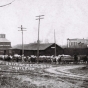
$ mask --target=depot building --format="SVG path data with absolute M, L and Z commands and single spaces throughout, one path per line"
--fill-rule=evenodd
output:
M 58 45 L 54 43 L 40 43 L 39 46 L 39 55 L 55 55 L 55 45 L 56 47 L 56 55 L 63 54 L 63 48 L 62 48 Z M 36 55 L 37 57 L 38 44 L 36 43 L 32 43 L 28 44 L 24 44 L 24 54 L 25 56 Z M 22 54 L 22 44 L 17 44 L 19 45 L 14 46 L 11 48 L 13 56 L 15 54 L 23 55 Z
M 9 48 L 11 48 L 11 43 L 7 38 L 6 40 L 6 35 L 4 34 L 0 34 L 0 55 L 3 55 L 11 53 L 9 52 Z

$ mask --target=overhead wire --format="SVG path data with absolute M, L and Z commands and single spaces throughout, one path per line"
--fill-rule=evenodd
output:
M 13 1 L 7 4 L 3 5 L 0 6 L 1 7 L 3 7 L 11 4 L 16 0 L 13 0 Z

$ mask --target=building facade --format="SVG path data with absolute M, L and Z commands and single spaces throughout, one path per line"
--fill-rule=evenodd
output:
M 6 35 L 4 34 L 0 34 L 0 55 L 7 54 L 9 54 L 9 48 L 11 48 L 11 42 L 10 41 L 6 39 Z
M 83 39 L 85 38 L 81 39 L 69 39 L 68 37 L 67 42 L 67 48 L 87 48 L 88 46 L 88 39 Z

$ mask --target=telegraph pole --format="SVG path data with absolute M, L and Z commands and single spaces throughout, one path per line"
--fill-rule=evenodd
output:
M 22 58 L 24 55 L 24 49 L 23 38 L 23 32 L 27 30 L 22 30 L 25 29 L 27 28 L 23 28 L 21 24 L 21 27 L 17 27 L 21 29 L 21 30 L 17 30 L 22 32 L 22 57 L 21 56 L 22 60 L 23 61 L 24 61 L 23 58 Z
M 56 55 L 56 42 L 55 33 L 55 29 L 54 31 L 54 37 L 55 49 L 55 57 Z
M 38 35 L 37 48 L 37 64 L 39 60 L 39 35 L 40 23 L 40 19 L 44 19 L 45 18 L 41 18 L 45 15 L 43 15 L 35 16 L 38 18 L 35 20 L 39 20 L 38 27 Z

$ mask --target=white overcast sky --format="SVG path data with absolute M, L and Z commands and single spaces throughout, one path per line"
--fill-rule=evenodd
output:
M 12 45 L 21 44 L 22 39 L 22 35 L 18 28 L 19 27 L 22 25 L 23 25 L 23 27 L 27 28 L 25 32 L 24 33 L 24 43 L 32 43 L 37 40 L 38 30 L 38 20 L 34 20 L 37 18 L 34 16 L 42 15 L 46 15 L 43 17 L 45 18 L 41 20 L 40 25 L 40 40 L 44 42 L 47 38 L 49 41 L 50 42 L 54 42 L 54 30 L 55 28 L 56 36 L 56 40 L 57 44 L 63 45 L 67 43 L 67 38 L 88 38 L 88 0 L 15 0 L 11 5 L 3 7 L 0 7 L 0 33 L 2 33 L 6 34 L 6 38 L 11 41 Z M 0 0 L 0 5 L 2 5 L 10 2 L 13 0 Z

